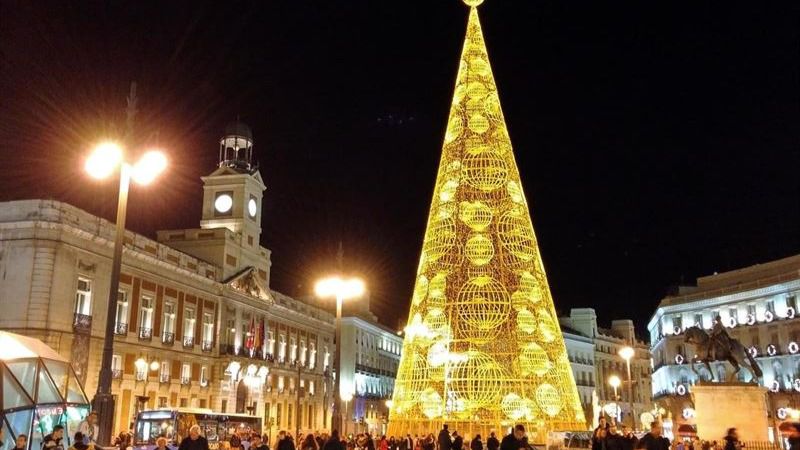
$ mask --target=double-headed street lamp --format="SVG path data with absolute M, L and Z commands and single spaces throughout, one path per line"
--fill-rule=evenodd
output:
M 342 395 L 340 391 L 341 370 L 341 326 L 342 304 L 344 300 L 361 296 L 365 290 L 365 286 L 362 280 L 355 278 L 345 279 L 338 277 L 330 277 L 318 281 L 315 286 L 315 292 L 317 296 L 324 298 L 336 297 L 335 342 L 334 371 L 335 373 L 333 395 L 334 401 L 332 411 L 332 429 L 341 431 L 342 421 L 341 407 Z
M 128 193 L 131 179 L 139 184 L 146 185 L 153 181 L 167 166 L 167 158 L 160 150 L 150 150 L 143 154 L 139 161 L 133 164 L 124 161 L 122 146 L 112 142 L 105 142 L 98 145 L 86 160 L 85 169 L 92 178 L 102 179 L 112 175 L 118 170 L 120 176 L 114 246 L 104 342 L 98 387 L 93 402 L 93 410 L 98 413 L 99 423 L 99 431 L 98 442 L 110 443 L 114 416 L 114 400 L 111 394 L 112 374 L 113 345 L 116 310 L 125 228 Z
M 609 377 L 608 381 L 610 386 L 612 386 L 614 393 L 614 401 L 618 401 L 619 400 L 617 388 L 621 385 L 621 381 L 619 377 L 617 375 L 613 375 Z
M 150 372 L 155 372 L 159 370 L 161 366 L 158 361 L 154 360 L 149 363 L 143 358 L 139 358 L 134 363 L 138 374 L 144 374 L 142 395 L 137 397 L 139 405 L 139 411 L 144 410 L 149 397 L 147 395 L 147 387 L 149 380 L 149 376 Z
M 635 356 L 635 350 L 629 346 L 625 346 L 620 349 L 618 353 L 626 362 L 627 368 L 628 386 L 629 402 L 629 406 L 632 419 L 632 426 L 635 431 L 636 428 L 636 414 L 634 410 L 633 399 L 633 387 L 631 375 L 631 368 L 630 363 L 631 359 Z

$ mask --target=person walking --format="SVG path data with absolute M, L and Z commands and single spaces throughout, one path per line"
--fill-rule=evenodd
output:
M 209 450 L 208 442 L 205 437 L 200 435 L 200 425 L 193 425 L 189 430 L 189 436 L 181 440 L 178 450 Z
M 452 446 L 452 442 L 448 428 L 448 424 L 444 424 L 442 428 L 439 433 L 437 441 L 437 450 L 451 450 Z
M 493 431 L 492 431 L 486 443 L 487 446 L 487 450 L 498 450 L 500 445 L 500 443 L 496 436 L 495 432 Z
M 264 442 L 260 434 L 256 433 L 251 437 L 251 441 L 250 450 L 269 450 L 269 446 Z
M 317 444 L 316 440 L 313 435 L 314 434 L 308 434 L 305 439 L 302 443 L 301 446 L 301 450 L 319 450 Z
M 527 442 L 524 441 L 525 435 L 525 427 L 521 424 L 517 424 L 512 431 L 512 432 L 503 438 L 500 445 L 500 450 L 519 450 L 523 447 L 527 447 Z
M 378 445 L 379 450 L 389 450 L 389 443 L 385 435 L 382 435 Z
M 96 411 L 91 411 L 84 420 L 79 423 L 78 429 L 84 437 L 84 443 L 88 445 L 88 444 L 95 445 L 97 437 L 99 433 L 98 416 Z
M 422 450 L 435 450 L 436 446 L 436 440 L 433 434 L 431 432 L 423 442 L 422 445 Z
M 470 450 L 483 450 L 483 444 L 482 439 L 480 434 L 477 434 L 472 440 L 470 443 Z
M 276 446 L 276 450 L 295 450 L 295 445 L 293 441 L 287 433 L 283 430 L 280 430 L 278 438 L 279 438 L 278 442 Z

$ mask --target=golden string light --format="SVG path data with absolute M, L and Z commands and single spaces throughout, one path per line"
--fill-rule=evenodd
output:
M 479 22 L 477 7 L 484 0 L 463 0 L 471 8 L 427 226 L 411 306 L 389 420 L 389 435 L 433 432 L 446 422 L 455 430 L 471 430 L 471 434 L 500 430 L 516 421 L 524 422 L 534 443 L 543 443 L 548 431 L 585 429 L 583 414 L 543 266 Z

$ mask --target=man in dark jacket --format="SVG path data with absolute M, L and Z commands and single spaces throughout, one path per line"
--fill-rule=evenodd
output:
M 414 450 L 414 441 L 411 436 L 410 434 L 407 434 L 405 438 L 401 441 L 400 446 L 400 450 Z
M 651 430 L 638 442 L 637 449 L 652 450 L 670 450 L 670 443 L 668 439 L 662 436 L 663 429 L 661 423 L 657 421 L 651 424 Z
M 624 438 L 618 431 L 616 424 L 611 424 L 609 428 L 609 432 L 606 436 L 605 446 L 606 450 L 625 450 Z
M 269 450 L 269 446 L 262 441 L 261 435 L 256 433 L 251 437 L 250 446 L 250 450 Z
M 738 432 L 736 428 L 729 428 L 724 439 L 725 441 L 724 450 L 737 450 L 740 448 L 738 436 Z
M 489 438 L 488 438 L 486 443 L 487 447 L 487 450 L 498 450 L 500 445 L 500 443 L 496 436 L 495 432 L 491 432 Z
M 500 450 L 518 450 L 522 447 L 528 446 L 524 439 L 525 437 L 525 427 L 521 424 L 517 424 L 509 435 L 505 436 L 501 442 L 500 446 Z
M 331 434 L 331 436 L 329 439 L 320 450 L 345 450 L 345 446 L 343 444 L 340 436 L 338 430 L 334 429 Z
M 208 442 L 205 437 L 200 435 L 200 429 L 199 425 L 193 425 L 189 431 L 189 436 L 182 439 L 179 446 L 179 450 L 209 450 Z
M 42 448 L 45 450 L 63 450 L 62 441 L 64 431 L 63 426 L 59 425 L 55 425 L 53 428 L 53 432 L 45 436 L 42 443 Z
M 277 450 L 295 450 L 295 445 L 292 439 L 287 435 L 286 431 L 281 430 L 279 433 L 279 439 L 277 445 Z
M 633 433 L 630 427 L 623 425 L 622 428 L 623 450 L 634 450 L 637 445 L 638 439 Z M 700 450 L 699 448 L 696 450 Z
M 451 450 L 452 443 L 448 429 L 448 425 L 444 424 L 442 429 L 439 433 L 437 443 L 437 450 Z
M 457 431 L 454 431 L 453 433 L 452 450 L 463 450 L 463 438 L 459 435 L 458 435 Z

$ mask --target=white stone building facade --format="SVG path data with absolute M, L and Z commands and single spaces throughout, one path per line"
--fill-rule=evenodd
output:
M 601 414 L 601 409 L 610 403 L 616 403 L 621 409 L 621 418 L 627 423 L 631 423 L 631 406 L 636 417 L 637 425 L 641 427 L 640 418 L 642 413 L 652 409 L 651 396 L 651 361 L 649 347 L 646 343 L 636 338 L 632 320 L 613 320 L 610 329 L 598 327 L 596 311 L 591 308 L 573 308 L 568 316 L 559 319 L 565 339 L 565 343 L 588 424 L 594 423 Z M 636 354 L 631 358 L 632 400 L 629 388 L 626 362 L 619 354 L 619 350 L 627 346 L 633 348 Z M 613 388 L 608 381 L 612 375 L 618 376 L 622 383 L 615 397 Z
M 800 318 L 797 314 L 797 300 L 800 293 L 800 255 L 739 269 L 698 278 L 695 286 L 681 286 L 674 294 L 663 298 L 648 325 L 654 364 L 653 383 L 653 397 L 660 405 L 670 411 L 679 424 L 694 424 L 690 415 L 683 412 L 692 408 L 691 388 L 699 379 L 688 365 L 698 350 L 685 342 L 685 330 L 696 325 L 709 332 L 714 317 L 720 316 L 730 336 L 738 339 L 755 357 L 764 374 L 759 383 L 769 389 L 770 415 L 782 420 L 787 407 L 798 408 L 796 397 L 800 391 Z M 728 363 L 712 363 L 715 379 L 728 379 L 733 374 L 733 367 Z M 697 368 L 702 379 L 708 380 L 711 374 L 698 363 Z M 739 381 L 750 381 L 751 376 L 745 368 L 738 375 Z

